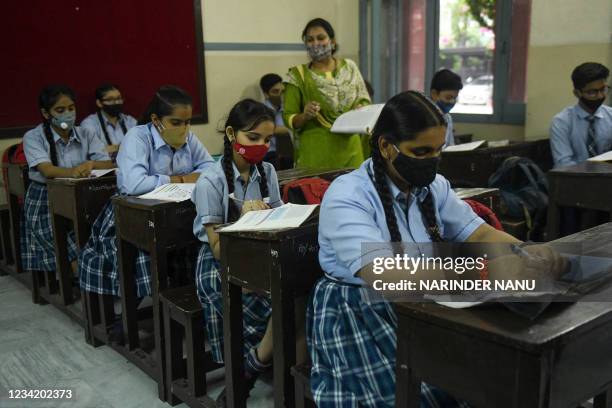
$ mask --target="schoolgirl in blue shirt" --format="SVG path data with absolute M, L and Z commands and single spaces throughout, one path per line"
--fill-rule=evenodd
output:
M 207 337 L 212 350 L 213 359 L 219 363 L 223 363 L 223 306 L 219 268 L 220 251 L 218 234 L 214 230 L 215 225 L 235 221 L 249 211 L 273 208 L 282 205 L 276 172 L 272 164 L 262 161 L 267 152 L 275 130 L 275 113 L 261 103 L 247 98 L 237 103 L 230 111 L 224 130 L 224 157 L 198 179 L 192 198 L 196 206 L 197 216 L 194 222 L 194 234 L 203 242 L 198 258 L 196 270 L 196 280 L 197 292 L 204 310 Z M 250 292 L 243 295 L 246 382 L 248 390 L 252 388 L 259 373 L 270 366 L 272 357 L 271 302 L 268 296 Z M 218 397 L 218 406 L 225 406 L 225 391 Z
M 381 256 L 381 251 L 362 252 L 362 243 L 465 241 L 484 242 L 517 242 L 516 238 L 492 228 L 476 215 L 467 204 L 458 199 L 445 178 L 436 174 L 441 149 L 445 143 L 446 124 L 442 113 L 431 100 L 417 92 L 408 91 L 391 98 L 385 105 L 373 130 L 371 141 L 372 158 L 367 160 L 356 170 L 335 180 L 325 194 L 320 211 L 319 228 L 319 260 L 325 275 L 316 285 L 310 300 L 307 319 L 307 341 L 312 364 L 311 387 L 318 408 L 339 407 L 393 407 L 395 402 L 395 364 L 397 319 L 392 304 L 370 287 L 374 280 L 396 281 L 407 277 L 406 272 L 393 270 L 377 275 L 371 270 L 374 257 L 393 256 L 393 251 Z M 442 391 L 423 383 L 421 389 L 421 407 L 452 407 L 466 405 Z M 555 257 L 550 251 L 542 251 L 543 257 Z
M 107 145 L 106 149 L 114 157 L 115 157 L 122 140 L 130 129 L 137 125 L 137 120 L 133 117 L 127 114 L 123 113 L 124 100 L 122 95 L 117 86 L 109 83 L 105 83 L 98 86 L 95 91 L 97 112 L 88 116 L 81 122 L 81 126 L 87 128 L 96 133 L 103 143 Z
M 24 218 L 22 226 L 21 243 L 23 269 L 37 271 L 55 271 L 55 251 L 46 184 L 47 179 L 60 177 L 71 178 L 89 177 L 92 169 L 112 168 L 112 164 L 104 150 L 104 146 L 93 133 L 85 129 L 75 126 L 76 114 L 75 93 L 66 85 L 51 85 L 44 88 L 39 95 L 39 107 L 44 122 L 25 134 L 23 140 L 24 150 L 29 168 L 30 183 L 24 200 Z M 76 272 L 76 248 L 73 233 L 68 235 L 68 256 Z
M 210 167 L 215 162 L 200 141 L 189 129 L 192 113 L 192 99 L 184 90 L 173 86 L 164 86 L 158 90 L 149 106 L 146 117 L 150 119 L 149 123 L 131 128 L 121 144 L 117 158 L 117 186 L 120 195 L 141 195 L 167 183 L 195 183 L 201 172 Z M 93 224 L 91 236 L 79 257 L 80 287 L 84 290 L 100 294 L 119 295 L 118 265 L 113 205 L 109 202 Z M 151 295 L 151 279 L 148 267 L 148 255 L 140 250 L 137 260 L 135 281 L 137 296 L 142 297 Z

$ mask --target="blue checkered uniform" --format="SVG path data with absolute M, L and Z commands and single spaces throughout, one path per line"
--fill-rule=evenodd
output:
M 22 262 L 24 270 L 36 271 L 56 271 L 56 265 L 55 251 L 51 217 L 49 210 L 47 185 L 32 181 L 27 190 L 24 202 L 24 217 L 21 221 L 21 238 L 20 242 L 22 258 Z M 73 230 L 68 234 L 68 256 L 70 262 L 77 258 L 77 249 Z
M 99 215 L 93 225 L 90 237 L 78 257 L 78 264 L 80 280 L 80 287 L 84 290 L 100 294 L 119 295 L 119 283 L 117 249 L 114 209 L 110 200 Z M 151 282 L 149 270 L 149 257 L 144 251 L 138 251 L 136 262 L 136 289 L 138 297 L 151 296 Z
M 203 307 L 207 338 L 211 347 L 213 359 L 218 363 L 223 363 L 223 300 L 221 288 L 221 280 L 218 261 L 216 260 L 208 243 L 203 243 L 199 253 L 196 269 L 196 281 L 197 293 Z M 243 306 L 243 321 L 244 351 L 245 355 L 252 348 L 258 345 L 263 337 L 272 310 L 270 297 L 251 292 L 242 294 Z
M 382 300 L 378 294 L 368 288 L 334 282 L 328 278 L 322 278 L 315 287 L 307 312 L 307 341 L 312 362 L 311 379 L 312 392 L 318 408 L 347 407 L 370 407 L 374 408 L 393 407 L 395 403 L 395 369 L 397 317 L 391 304 Z M 422 382 L 420 408 L 469 407 L 465 402 L 459 402 L 444 392 Z

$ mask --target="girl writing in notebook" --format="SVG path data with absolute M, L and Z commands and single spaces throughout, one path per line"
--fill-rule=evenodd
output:
M 67 85 L 51 85 L 44 88 L 39 95 L 39 108 L 43 119 L 42 123 L 25 134 L 23 140 L 24 150 L 29 168 L 30 183 L 25 198 L 21 242 L 22 262 L 25 270 L 42 271 L 55 271 L 55 248 L 47 192 L 47 179 L 58 178 L 77 178 L 88 177 L 93 169 L 112 168 L 112 164 L 104 150 L 104 146 L 94 133 L 86 129 L 75 126 L 76 117 L 75 94 Z M 76 271 L 76 246 L 72 232 L 68 237 L 68 257 Z
M 198 179 L 192 199 L 196 206 L 197 216 L 194 222 L 194 233 L 202 242 L 196 269 L 196 282 L 198 295 L 204 310 L 207 334 L 214 360 L 219 363 L 223 362 L 223 306 L 219 268 L 220 248 L 219 235 L 214 229 L 216 225 L 235 221 L 250 211 L 277 207 L 282 205 L 277 177 L 273 164 L 262 161 L 267 152 L 275 130 L 275 113 L 263 104 L 250 99 L 239 102 L 231 109 L 224 128 L 224 151 L 222 159 Z M 271 302 L 268 296 L 251 292 L 243 294 L 246 385 L 250 392 L 259 373 L 271 366 L 272 355 Z M 218 398 L 218 406 L 225 406 L 225 391 Z
M 130 129 L 121 144 L 117 158 L 117 187 L 120 195 L 142 195 L 168 183 L 195 183 L 201 172 L 212 165 L 214 161 L 206 149 L 189 128 L 192 115 L 192 99 L 184 90 L 173 86 L 163 86 L 156 92 L 147 111 L 148 123 Z M 100 294 L 119 295 L 118 267 L 114 210 L 110 200 L 93 224 L 91 236 L 79 257 L 80 285 L 82 289 Z M 148 266 L 148 255 L 140 251 L 137 260 L 135 277 L 137 296 L 142 297 L 151 295 L 151 281 Z
M 445 143 L 446 124 L 442 112 L 432 101 L 418 92 L 408 91 L 394 97 L 386 103 L 373 130 L 371 141 L 372 158 L 366 161 L 356 170 L 335 180 L 327 191 L 321 206 L 319 224 L 319 261 L 325 275 L 316 285 L 308 307 L 307 326 L 308 347 L 312 362 L 311 381 L 312 392 L 318 407 L 393 407 L 395 400 L 395 364 L 397 319 L 392 304 L 369 287 L 376 280 L 395 282 L 411 276 L 403 270 L 387 270 L 382 274 L 375 274 L 373 267 L 374 257 L 381 257 L 381 251 L 362 252 L 362 243 L 386 243 L 393 242 L 422 243 L 447 241 L 456 242 L 518 242 L 515 238 L 484 223 L 467 204 L 458 199 L 447 180 L 436 172 L 441 150 Z M 421 407 L 453 407 L 464 405 L 445 392 L 423 383 L 421 389 Z M 547 248 L 539 249 L 539 255 L 550 261 L 552 275 L 562 269 L 562 262 Z M 390 250 L 382 256 L 394 256 Z

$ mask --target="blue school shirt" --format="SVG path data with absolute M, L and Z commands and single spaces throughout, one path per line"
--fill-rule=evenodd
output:
M 553 118 L 550 129 L 550 145 L 554 163 L 554 167 L 568 166 L 580 163 L 585 161 L 590 157 L 587 148 L 587 140 L 589 124 L 587 118 L 591 115 L 578 104 L 565 109 Z M 596 118 L 594 123 L 596 136 L 595 143 L 600 154 L 612 149 L 612 107 L 603 105 L 598 108 L 594 115 Z
M 75 167 L 89 160 L 98 161 L 104 161 L 111 160 L 105 150 L 105 146 L 94 133 L 87 129 L 75 126 L 71 132 L 67 143 L 57 134 L 55 130 L 51 127 L 53 138 L 55 142 L 57 155 L 57 167 L 70 168 Z M 49 144 L 44 133 L 43 125 L 41 124 L 35 128 L 27 132 L 23 138 L 23 146 L 29 168 L 29 178 L 34 181 L 41 183 L 46 184 L 46 177 L 37 170 L 37 165 L 47 162 L 52 163 Z
M 447 122 L 447 125 L 445 137 L 445 146 L 450 146 L 455 145 L 454 136 L 453 125 L 453 121 L 452 117 L 450 113 L 446 113 L 444 116 Z
M 371 159 L 368 159 L 356 170 L 335 180 L 326 192 L 320 209 L 319 226 L 319 262 L 325 273 L 333 279 L 352 284 L 364 284 L 364 280 L 354 275 L 364 266 L 368 265 L 377 257 L 394 256 L 389 247 L 371 249 L 362 256 L 362 243 L 389 243 L 391 238 L 386 222 L 383 206 L 374 185 L 369 177 L 367 169 L 373 172 Z M 433 194 L 436 216 L 441 236 L 447 241 L 464 242 L 484 221 L 475 214 L 469 205 L 458 198 L 445 178 L 438 174 L 433 182 L 427 187 L 411 192 L 409 198 L 387 178 L 391 193 L 394 198 L 393 204 L 402 241 L 418 243 L 431 242 L 425 226 L 417 200 L 423 201 L 429 192 Z M 406 223 L 406 210 L 407 206 L 409 219 Z
M 209 242 L 204 224 L 220 224 L 226 222 L 228 215 L 229 199 L 228 187 L 223 166 L 222 158 L 212 167 L 200 176 L 193 191 L 192 198 L 197 210 L 197 215 L 194 221 L 193 230 L 195 236 L 202 242 Z M 235 164 L 233 164 L 234 190 L 234 196 L 237 207 L 240 211 L 244 200 L 262 200 L 259 184 L 260 176 L 258 168 L 254 165 L 247 184 L 245 185 Z M 269 206 L 274 208 L 282 205 L 277 175 L 273 165 L 267 162 L 262 162 L 263 167 L 266 177 L 269 195 Z
M 129 130 L 120 146 L 117 158 L 117 181 L 118 189 L 121 194 L 138 195 L 147 193 L 162 185 L 170 183 L 170 176 L 177 175 L 184 175 L 196 172 L 201 172 L 214 163 L 213 158 L 195 135 L 189 131 L 186 143 L 180 148 L 175 150 L 164 141 L 156 128 L 150 124 L 137 126 Z
M 264 101 L 264 105 L 271 109 L 275 112 L 275 126 L 280 127 L 278 126 L 286 127 L 283 119 L 283 108 L 277 109 L 271 101 L 267 99 Z M 276 151 L 276 138 L 275 136 L 271 138 L 269 152 L 273 152 Z M 289 135 L 291 138 L 291 131 Z
M 106 145 L 107 141 L 101 126 L 97 113 L 95 113 L 88 116 L 81 122 L 80 126 L 88 128 L 98 135 L 101 141 Z M 112 143 L 116 145 L 120 144 L 125 135 L 119 122 L 115 126 L 110 122 L 104 114 L 101 114 L 106 127 L 108 135 Z M 131 116 L 121 113 L 119 121 L 122 121 L 128 131 L 137 125 L 137 120 Z

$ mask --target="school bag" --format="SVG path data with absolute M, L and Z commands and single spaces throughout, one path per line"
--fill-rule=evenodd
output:
M 304 204 L 320 204 L 326 191 L 331 183 L 324 179 L 317 177 L 312 178 L 305 178 L 291 181 L 284 185 L 283 190 L 283 200 L 285 203 Z
M 528 232 L 528 240 L 541 239 L 545 227 L 548 202 L 548 182 L 545 174 L 530 158 L 514 156 L 506 159 L 489 179 L 488 186 L 500 189 L 501 203 L 501 215 L 507 215 L 513 218 L 525 220 Z
M 488 224 L 498 230 L 503 231 L 503 227 L 501 223 L 494 212 L 488 207 L 480 202 L 473 200 L 466 199 L 465 202 L 471 207 L 474 212 Z

